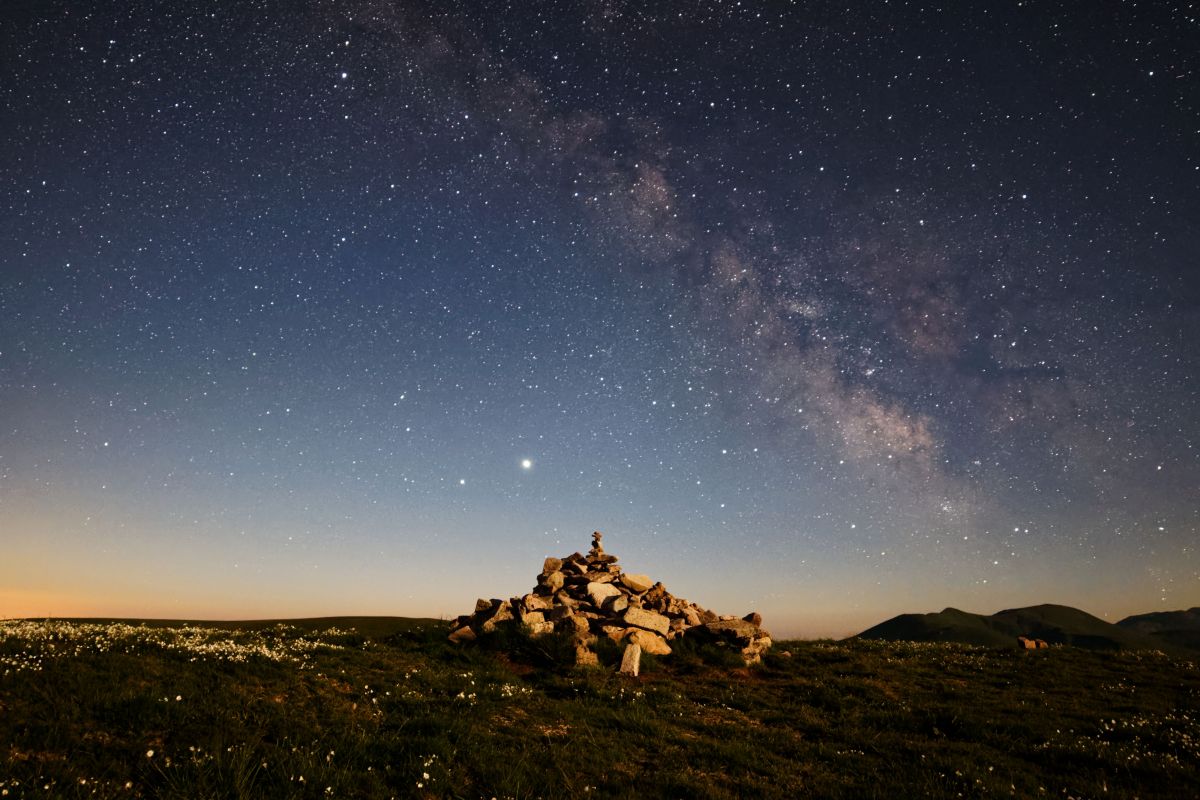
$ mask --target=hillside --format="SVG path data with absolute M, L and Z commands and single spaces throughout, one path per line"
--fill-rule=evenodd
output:
M 486 635 L 463 647 L 447 643 L 445 622 L 377 638 L 344 628 L 307 630 L 289 621 L 255 629 L 139 625 L 0 620 L 0 793 L 8 797 L 177 798 L 459 797 L 820 798 L 903 797 L 1200 797 L 1200 676 L 1188 661 L 1159 652 L 987 649 L 954 644 L 894 642 L 780 642 L 753 668 L 728 649 L 681 646 L 667 659 L 644 656 L 640 678 L 617 675 L 618 648 L 599 647 L 600 666 L 571 669 L 574 653 L 569 638 Z
M 1094 650 L 1159 649 L 1170 644 L 1141 631 L 1108 623 L 1081 610 L 1061 605 L 1046 604 L 1031 607 L 1005 610 L 989 616 L 980 615 L 950 608 L 938 613 L 900 615 L 864 631 L 852 638 L 891 641 L 952 642 L 998 647 L 1013 647 L 1018 636 L 1042 639 L 1051 644 L 1069 645 Z
M 1200 650 L 1200 606 L 1191 609 L 1165 612 L 1155 612 L 1127 617 L 1116 624 L 1120 627 L 1148 635 L 1168 646 L 1182 647 Z

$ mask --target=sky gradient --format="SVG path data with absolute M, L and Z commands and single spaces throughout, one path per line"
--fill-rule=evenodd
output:
M 1200 605 L 1200 270 L 1200 101 L 1196 9 L 1156 5 L 1005 2 L 967 13 L 918 4 L 636 3 L 348 3 L 17 3 L 0 10 L 0 122 L 6 147 L 0 168 L 0 615 L 249 618 L 355 614 L 451 616 L 471 611 L 475 599 L 528 592 L 544 557 L 585 550 L 595 529 L 626 566 L 721 614 L 759 610 L 777 636 L 849 635 L 895 614 L 958 607 L 981 613 L 1051 601 L 1109 618 Z

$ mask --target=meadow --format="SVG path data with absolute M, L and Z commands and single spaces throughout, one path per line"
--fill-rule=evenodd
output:
M 757 667 L 745 668 L 725 650 L 682 647 L 669 658 L 646 657 L 638 679 L 615 675 L 616 646 L 601 649 L 602 668 L 573 669 L 568 642 L 507 634 L 464 648 L 445 643 L 445 625 L 433 621 L 363 619 L 238 625 L 65 621 L 0 621 L 0 797 L 109 798 L 499 798 L 676 797 L 680 798 L 905 797 L 1200 797 L 1200 671 L 1185 657 L 1153 651 L 1092 652 L 1062 646 L 1039 651 L 901 642 L 781 641 Z

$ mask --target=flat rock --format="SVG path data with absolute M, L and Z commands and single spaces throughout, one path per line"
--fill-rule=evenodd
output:
M 641 593 L 649 590 L 655 583 L 647 576 L 643 574 L 636 574 L 622 573 L 619 578 L 620 582 L 632 591 L 636 593 Z
M 704 626 L 709 632 L 719 635 L 749 640 L 755 638 L 762 630 L 757 626 L 744 620 L 740 620 L 736 619 L 708 623 Z
M 627 608 L 622 617 L 626 624 L 665 635 L 669 628 L 670 620 L 666 617 L 653 611 L 632 607 Z
M 619 589 L 611 583 L 592 582 L 587 585 L 586 590 L 588 595 L 597 608 L 602 608 L 606 599 L 619 596 L 621 593 Z

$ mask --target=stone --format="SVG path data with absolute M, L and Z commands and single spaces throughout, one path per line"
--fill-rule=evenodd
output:
M 522 600 L 522 604 L 527 611 L 548 611 L 552 606 L 552 601 L 546 597 L 533 594 L 526 594 Z
M 606 599 L 618 596 L 621 594 L 620 590 L 611 583 L 593 582 L 587 584 L 586 591 L 594 605 L 598 608 L 603 608 Z
M 701 621 L 699 613 L 694 608 L 690 607 L 684 609 L 683 613 L 685 621 L 689 627 L 694 627 L 700 625 Z
M 542 573 L 547 574 L 560 571 L 563 565 L 563 561 L 561 559 L 552 557 L 547 557 L 544 562 Z
M 755 664 L 760 662 L 762 654 L 772 646 L 772 640 L 768 635 L 763 635 L 751 641 L 747 646 L 741 648 L 741 654 L 744 660 L 747 665 Z
M 716 622 L 708 623 L 704 626 L 710 633 L 732 638 L 751 640 L 762 630 L 748 621 L 735 619 L 731 620 L 723 620 Z
M 638 677 L 640 669 L 641 645 L 634 643 L 629 643 L 625 648 L 623 652 L 621 664 L 619 670 L 620 674 L 626 675 L 632 677 Z
M 560 571 L 553 571 L 539 576 L 539 584 L 550 589 L 552 593 L 562 588 L 564 583 L 564 574 Z
M 553 622 L 557 622 L 573 615 L 575 610 L 571 607 L 566 605 L 558 605 L 551 609 L 547 616 L 548 619 Z
M 626 624 L 632 626 L 663 634 L 668 631 L 670 622 L 668 618 L 653 611 L 631 607 L 626 609 L 622 617 Z
M 468 626 L 463 626 L 452 632 L 448 637 L 449 641 L 456 644 L 466 642 L 474 641 L 477 637 L 475 631 Z
M 605 583 L 610 583 L 614 580 L 614 576 L 605 571 L 589 571 L 586 575 L 588 582 Z
M 494 601 L 487 599 L 480 598 L 476 600 L 475 612 L 476 614 L 490 610 L 494 604 L 498 604 L 499 601 Z
M 629 632 L 628 628 L 612 625 L 600 625 L 600 633 L 604 636 L 614 641 L 619 642 L 626 637 Z
M 648 591 L 654 584 L 648 576 L 641 574 L 636 574 L 622 573 L 619 578 L 621 583 L 635 593 L 640 593 Z
M 583 643 L 577 643 L 575 647 L 575 662 L 576 666 L 597 666 L 599 662 L 596 653 L 587 645 Z
M 547 622 L 535 623 L 529 624 L 529 631 L 530 635 L 535 637 L 553 633 L 554 629 L 554 623 L 546 621 Z
M 569 634 L 573 636 L 585 635 L 589 633 L 590 629 L 589 621 L 584 617 L 576 615 L 572 615 L 563 618 L 556 623 L 556 628 L 561 631 Z
M 741 618 L 745 621 L 757 626 L 762 626 L 762 616 L 757 612 L 752 612 Z
M 492 632 L 497 629 L 497 624 L 514 620 L 511 606 L 508 601 L 504 601 L 496 608 L 494 612 L 480 627 L 481 632 L 488 633 Z
M 629 607 L 629 598 L 622 594 L 619 594 L 605 601 L 604 610 L 612 614 L 619 614 Z
M 633 631 L 628 635 L 627 640 L 630 644 L 636 644 L 645 652 L 654 655 L 670 655 L 672 650 L 669 644 L 661 637 L 649 631 L 639 629 Z
M 535 624 L 541 623 L 546 621 L 544 612 L 540 611 L 531 611 L 529 612 L 525 612 L 519 616 L 519 621 L 523 624 L 531 626 Z

